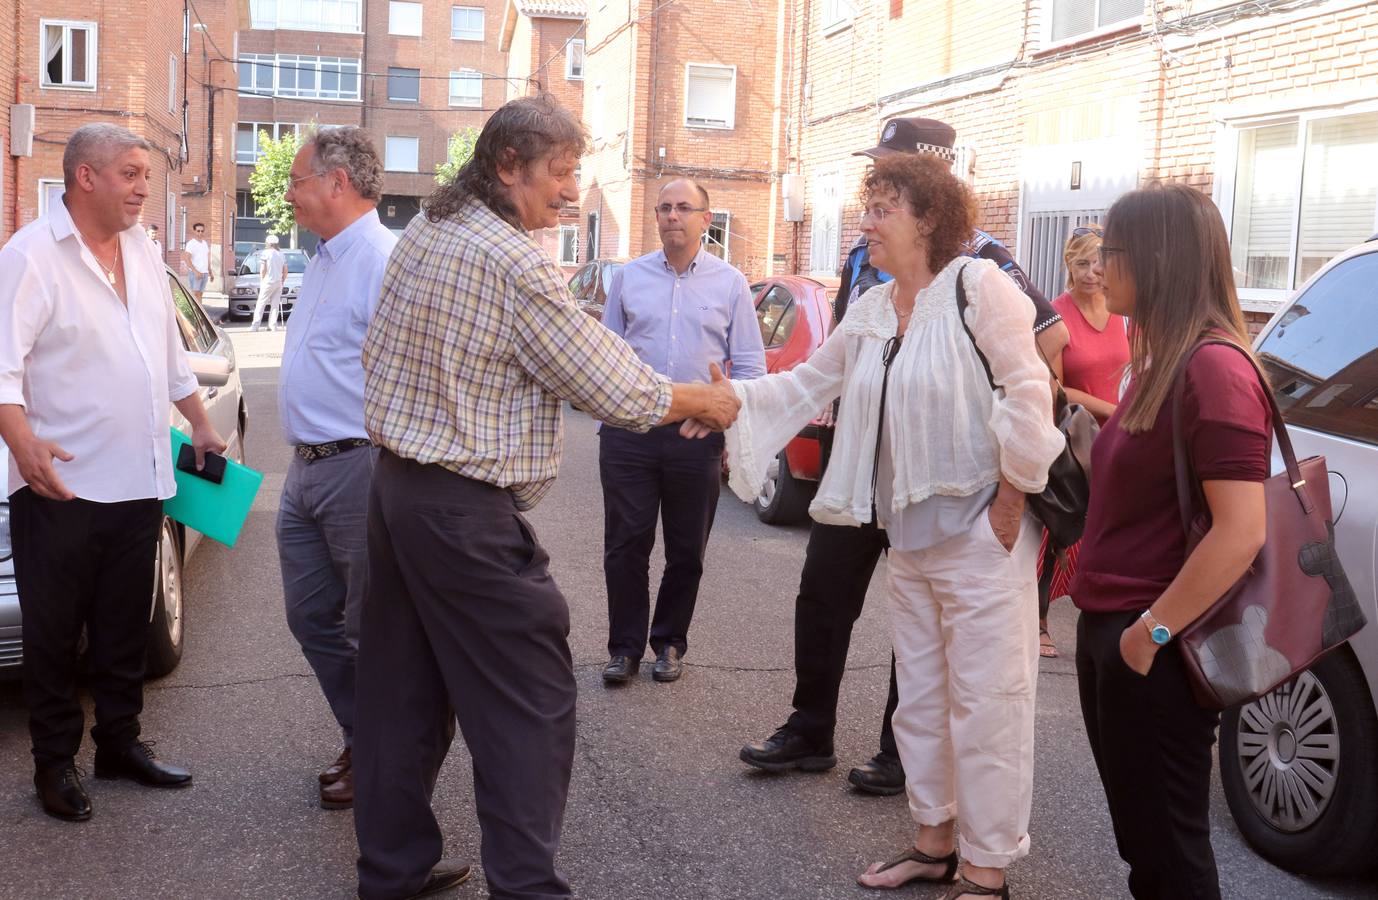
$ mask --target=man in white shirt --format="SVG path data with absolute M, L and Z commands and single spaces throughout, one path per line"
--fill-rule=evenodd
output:
M 162 260 L 164 253 L 163 246 L 159 238 L 159 226 L 155 224 L 147 226 L 146 232 L 153 244 L 160 260 Z
M 77 129 L 64 149 L 64 200 L 14 235 L 0 253 L 0 436 L 10 448 L 9 481 L 13 550 L 23 621 L 24 682 L 39 798 L 46 813 L 72 822 L 90 818 L 92 808 L 73 763 L 81 742 L 84 715 L 76 696 L 77 644 L 84 626 L 88 637 L 89 689 L 95 704 L 95 775 L 100 778 L 129 778 L 147 786 L 180 787 L 191 784 L 189 771 L 159 762 L 139 735 L 149 599 L 152 593 L 163 500 L 176 493 L 168 429 L 169 401 L 189 420 L 198 467 L 208 451 L 223 452 L 226 444 L 214 430 L 198 395 L 161 260 L 152 242 L 136 223 L 149 191 L 149 144 L 118 125 L 94 124 Z
M 352 808 L 354 797 L 352 754 L 359 617 L 367 570 L 366 518 L 371 477 L 378 452 L 368 439 L 364 421 L 364 375 L 360 352 L 396 238 L 381 222 L 376 211 L 383 184 L 383 165 L 366 131 L 350 126 L 313 131 L 295 157 L 285 198 L 293 204 L 297 222 L 322 237 L 316 255 L 309 261 L 285 342 L 279 385 L 280 418 L 285 436 L 295 449 L 278 509 L 277 534 L 288 625 L 311 666 L 342 732 L 344 750 L 319 776 L 321 807 L 328 809 Z
M 253 315 L 252 331 L 258 332 L 265 304 L 271 304 L 270 320 L 268 330 L 275 331 L 280 315 L 282 289 L 287 276 L 287 264 L 285 256 L 278 248 L 279 240 L 276 234 L 269 234 L 265 239 L 265 246 L 260 255 L 260 273 L 259 292 Z
M 184 244 L 183 258 L 188 267 L 190 288 L 199 304 L 203 298 L 203 293 L 209 278 L 210 246 L 205 240 L 205 223 L 198 222 L 193 225 L 194 237 Z

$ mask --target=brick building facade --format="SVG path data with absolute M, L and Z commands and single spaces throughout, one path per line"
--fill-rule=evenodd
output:
M 62 153 L 72 131 L 90 122 L 119 123 L 152 143 L 150 194 L 144 205 L 143 224 L 158 224 L 168 263 L 183 272 L 181 249 L 193 221 L 206 223 L 215 260 L 228 251 L 233 205 L 233 169 L 226 152 L 236 108 L 230 50 L 242 16 L 247 21 L 247 1 L 207 6 L 201 12 L 177 0 L 136 0 L 115 11 L 75 0 L 19 0 L 4 12 L 4 36 L 0 38 L 0 83 L 15 86 L 0 115 L 0 132 L 4 145 L 0 193 L 4 211 L 0 218 L 0 240 L 34 219 L 62 194 Z M 33 155 L 13 156 L 11 102 L 34 106 Z
M 261 242 L 267 230 L 255 216 L 247 179 L 257 156 L 257 132 L 266 131 L 275 137 L 312 125 L 357 125 L 369 130 L 385 164 L 384 196 L 378 210 L 386 226 L 401 231 L 435 187 L 435 168 L 446 160 L 449 136 L 468 127 L 479 127 L 507 97 L 507 59 L 497 42 L 506 0 L 321 0 L 308 19 L 295 1 L 251 2 L 254 24 L 240 33 L 238 46 L 240 119 L 236 129 L 238 203 L 241 217 L 239 241 Z M 293 237 L 299 245 L 314 248 L 315 237 L 301 232 Z
M 796 0 L 790 65 L 797 88 L 791 94 L 788 172 L 799 174 L 807 210 L 802 222 L 788 224 L 798 241 L 790 270 L 831 274 L 858 233 L 859 205 L 855 195 L 866 160 L 850 152 L 875 143 L 882 122 L 894 116 L 929 116 L 950 122 L 958 132 L 959 168 L 978 194 L 982 227 L 1008 243 L 1036 281 L 1051 294 L 1062 290 L 1061 246 L 1072 226 L 1100 218 L 1117 195 L 1151 179 L 1183 180 L 1214 196 L 1230 231 L 1243 303 L 1257 322 L 1265 317 L 1322 262 L 1378 230 L 1378 172 L 1371 163 L 1378 147 L 1378 6 L 1354 0 L 1236 3 L 1214 0 L 1154 7 L 1115 0 L 1036 0 L 972 10 L 895 0 Z

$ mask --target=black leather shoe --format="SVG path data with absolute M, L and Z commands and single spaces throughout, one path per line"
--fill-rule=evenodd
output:
M 779 728 L 767 741 L 749 743 L 740 750 L 739 758 L 748 765 L 768 771 L 778 772 L 796 769 L 813 772 L 824 771 L 836 766 L 836 757 L 831 746 L 818 746 L 788 726 Z
M 137 741 L 121 751 L 105 751 L 100 748 L 96 751 L 94 764 L 95 776 L 102 779 L 128 778 L 149 787 L 179 788 L 190 786 L 192 782 L 192 774 L 184 768 L 159 762 L 154 754 L 151 741 Z
M 905 775 L 901 761 L 897 756 L 883 752 L 878 754 L 865 764 L 851 769 L 848 775 L 848 781 L 860 791 L 872 794 L 889 796 L 897 794 L 905 790 Z
M 408 900 L 429 896 L 458 886 L 467 881 L 471 875 L 471 866 L 453 859 L 443 859 L 432 868 L 420 890 L 409 896 Z
M 640 661 L 630 656 L 619 655 L 612 657 L 604 669 L 602 675 L 605 684 L 625 684 L 638 674 Z
M 666 646 L 658 654 L 652 672 L 653 679 L 658 682 L 672 682 L 678 680 L 682 673 L 682 664 L 680 651 L 671 646 Z
M 81 783 L 79 772 L 73 764 L 36 770 L 34 780 L 39 799 L 45 812 L 50 816 L 67 821 L 87 821 L 92 815 L 92 805 Z

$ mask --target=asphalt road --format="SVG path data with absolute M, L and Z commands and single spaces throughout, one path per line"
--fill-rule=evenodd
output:
M 601 508 L 594 423 L 576 412 L 568 416 L 566 453 L 557 487 L 531 516 L 573 611 L 571 640 L 580 692 L 577 754 L 560 862 L 582 898 L 874 898 L 852 882 L 869 862 L 887 857 L 912 838 L 905 799 L 864 797 L 847 789 L 844 771 L 874 753 L 888 672 L 888 637 L 879 574 L 854 637 L 837 732 L 838 770 L 814 775 L 767 776 L 736 760 L 742 742 L 768 735 L 786 717 L 792 685 L 792 605 L 808 529 L 767 527 L 724 490 L 682 680 L 669 686 L 653 683 L 648 672 L 624 690 L 602 686 L 606 617 L 601 568 Z M 237 549 L 204 544 L 187 571 L 187 648 L 180 668 L 147 688 L 143 730 L 164 757 L 191 767 L 196 783 L 188 790 L 162 793 L 123 782 L 87 781 L 96 812 L 88 824 L 65 824 L 44 816 L 32 793 L 25 714 L 18 685 L 0 683 L 0 898 L 342 898 L 354 896 L 355 843 L 350 812 L 323 812 L 316 805 L 315 774 L 338 752 L 338 735 L 312 675 L 285 627 L 272 525 L 289 453 L 277 432 L 275 390 L 281 334 L 248 335 L 234 329 L 249 407 L 248 460 L 267 475 Z M 1043 662 L 1037 720 L 1037 767 L 1031 855 L 1009 873 L 1013 895 L 1022 898 L 1123 897 L 1125 882 L 1079 716 L 1072 662 L 1066 657 Z M 1244 845 L 1216 788 L 1212 831 L 1226 898 L 1374 897 L 1373 881 L 1301 879 L 1269 866 Z M 458 740 L 436 787 L 435 806 L 451 852 L 478 861 L 470 761 Z M 1075 613 L 1062 605 L 1052 612 L 1053 635 L 1064 650 L 1071 649 Z M 485 897 L 481 876 L 452 896 Z M 910 889 L 902 897 L 938 897 L 940 890 Z M 77 762 L 91 769 L 89 740 Z

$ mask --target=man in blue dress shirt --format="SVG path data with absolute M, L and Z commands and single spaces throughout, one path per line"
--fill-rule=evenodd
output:
M 600 468 L 605 510 L 604 564 L 609 606 L 609 662 L 602 673 L 606 684 L 623 684 L 636 675 L 647 641 L 649 610 L 649 562 L 659 516 L 664 534 L 666 562 L 649 631 L 649 643 L 657 658 L 652 675 L 659 682 L 678 680 L 702 571 L 704 553 L 719 497 L 723 438 L 720 432 L 701 440 L 681 437 L 678 425 L 659 426 L 642 435 L 604 425 L 600 432 Z M 709 382 L 709 363 L 718 363 L 736 379 L 756 378 L 765 373 L 764 349 L 749 289 L 741 272 L 704 250 L 702 238 L 711 220 L 707 191 L 689 179 L 669 181 L 659 192 L 655 213 L 663 249 L 638 258 L 615 273 L 609 289 L 602 323 L 626 340 L 644 363 L 676 382 Z
M 322 237 L 315 256 L 308 265 L 288 328 L 280 375 L 279 406 L 283 432 L 295 450 L 281 497 L 277 533 L 288 625 L 313 670 L 343 734 L 343 752 L 319 775 L 321 807 L 328 809 L 352 808 L 354 791 L 351 758 L 359 616 L 366 576 L 366 512 L 370 483 L 377 452 L 366 437 L 363 409 L 364 377 L 360 352 L 380 291 L 387 260 L 398 239 L 381 223 L 375 207 L 381 198 L 383 166 L 366 132 L 356 127 L 336 127 L 313 132 L 295 157 L 286 199 L 293 204 L 297 222 Z

